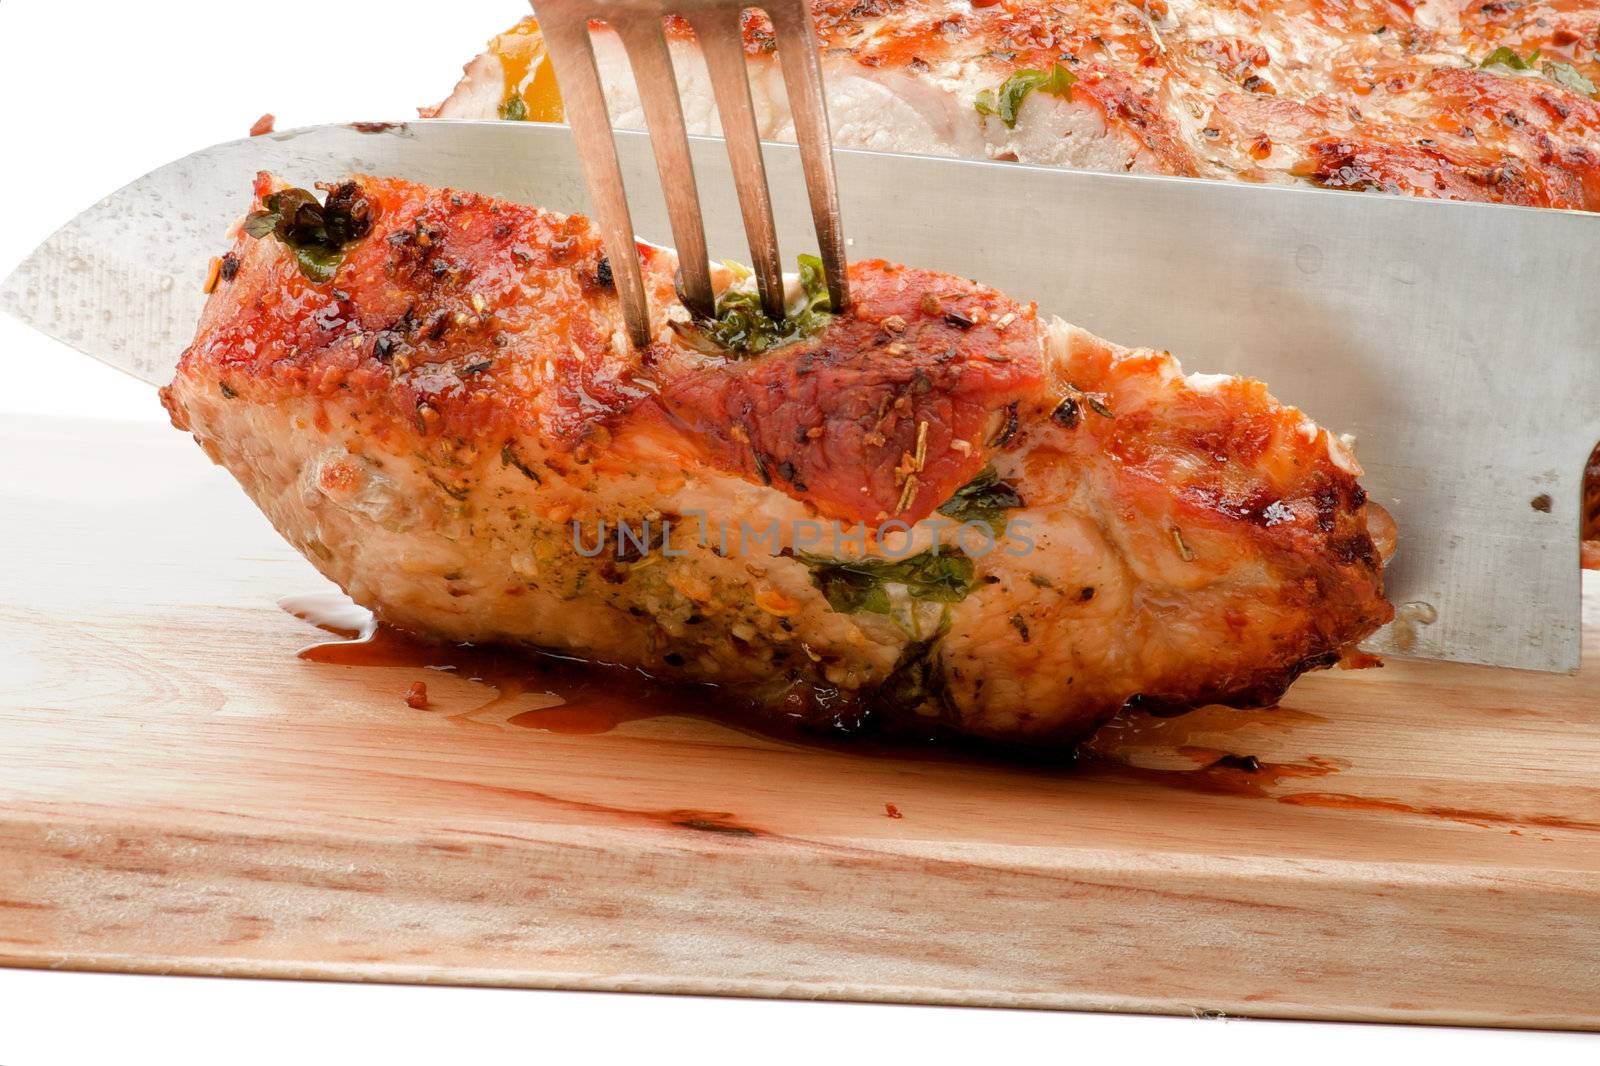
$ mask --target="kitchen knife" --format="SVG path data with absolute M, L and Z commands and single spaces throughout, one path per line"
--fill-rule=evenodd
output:
M 1600 306 L 1588 289 L 1600 272 L 1600 215 L 837 150 L 835 157 L 852 257 L 879 257 L 976 278 L 1120 343 L 1172 349 L 1194 370 L 1256 376 L 1325 426 L 1356 435 L 1369 493 L 1396 517 L 1401 538 L 1386 584 L 1400 616 L 1366 646 L 1383 653 L 1552 671 L 1576 670 L 1580 647 L 1579 510 L 1583 466 L 1600 432 Z M 166 383 L 197 322 L 207 262 L 226 248 L 225 229 L 246 210 L 252 175 L 264 169 L 298 185 L 364 172 L 460 188 L 567 212 L 586 210 L 584 183 L 568 128 L 552 124 L 433 120 L 312 127 L 218 145 L 166 165 L 103 200 L 53 234 L 0 288 L 0 306 L 54 338 L 154 384 Z M 706 219 L 712 256 L 748 258 L 721 141 L 692 138 L 703 203 L 730 205 Z M 618 152 L 641 237 L 669 244 L 669 228 L 645 134 L 617 132 Z M 790 253 L 809 248 L 810 214 L 794 146 L 765 147 L 780 241 Z

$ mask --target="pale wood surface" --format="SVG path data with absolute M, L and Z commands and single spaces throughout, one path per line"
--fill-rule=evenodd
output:
M 317 632 L 276 607 L 278 597 L 326 587 L 188 440 L 165 427 L 40 421 L 13 422 L 0 444 L 0 963 L 12 965 L 1017 1005 L 1600 1028 L 1600 586 L 1590 584 L 1585 673 L 1567 678 L 1413 663 L 1305 678 L 1275 712 L 1203 712 L 1104 744 L 1117 758 L 1179 769 L 1198 765 L 1176 745 L 1251 754 L 1322 776 L 1258 775 L 1260 796 L 1197 791 L 1196 778 L 868 756 L 787 745 L 686 718 L 643 720 L 600 735 L 558 735 L 504 726 L 504 713 L 453 720 L 486 700 L 482 686 L 436 673 L 426 677 L 437 710 L 411 711 L 399 699 L 418 669 L 316 665 L 294 656 Z

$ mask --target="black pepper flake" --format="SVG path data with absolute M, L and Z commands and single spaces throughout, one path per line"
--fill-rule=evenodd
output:
M 949 311 L 944 313 L 943 320 L 946 324 L 958 329 L 965 330 L 971 329 L 975 324 L 974 320 L 959 311 Z
M 223 257 L 219 270 L 219 278 L 225 282 L 231 282 L 237 275 L 240 264 L 239 259 L 231 253 Z
M 232 399 L 236 398 L 237 394 L 229 385 L 224 382 L 219 382 L 219 389 L 222 396 L 226 399 Z
M 484 360 L 470 364 L 462 368 L 462 374 L 479 374 L 491 368 L 493 364 L 492 360 Z
M 1076 400 L 1069 396 L 1062 400 L 1052 413 L 1052 420 L 1067 429 L 1073 429 L 1079 425 L 1081 418 L 1080 408 Z
M 1013 614 L 1009 620 L 1011 625 L 1018 631 L 1023 643 L 1030 643 L 1030 634 L 1028 626 L 1020 613 L 1017 614 Z
M 760 451 L 753 451 L 754 459 L 758 475 L 763 485 L 771 485 L 771 480 L 769 469 L 770 458 Z
M 611 289 L 615 287 L 613 272 L 608 257 L 601 255 L 596 268 L 595 277 L 596 284 L 603 288 Z
M 1093 599 L 1096 593 L 1096 589 L 1091 586 L 1085 586 L 1080 589 L 1079 596 L 1080 602 L 1087 602 Z
M 373 355 L 379 362 L 387 363 L 391 361 L 393 356 L 396 340 L 393 334 L 387 333 L 380 333 L 374 342 Z
M 1014 402 L 1006 407 L 1006 420 L 1001 429 L 989 443 L 995 447 L 1003 447 L 1010 443 L 1017 431 L 1019 422 L 1018 417 L 1018 404 Z

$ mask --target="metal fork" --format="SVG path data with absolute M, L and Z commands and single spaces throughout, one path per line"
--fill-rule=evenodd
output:
M 763 309 L 774 320 L 785 317 L 782 271 L 763 157 L 760 148 L 743 47 L 740 16 L 747 7 L 765 10 L 776 32 L 777 50 L 796 132 L 832 308 L 837 314 L 849 306 L 844 244 L 814 25 L 805 0 L 537 0 L 537 13 L 575 141 L 632 342 L 640 348 L 649 344 L 648 311 L 628 205 L 590 35 L 590 20 L 605 21 L 623 42 L 639 91 L 678 254 L 682 301 L 697 318 L 714 314 L 714 303 L 707 249 L 683 112 L 663 26 L 664 17 L 678 14 L 691 25 L 705 59 L 722 125 Z

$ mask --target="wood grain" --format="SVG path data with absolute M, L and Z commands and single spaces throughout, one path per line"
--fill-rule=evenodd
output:
M 462 718 L 489 698 L 480 684 L 429 673 L 433 710 L 411 710 L 401 699 L 418 669 L 328 666 L 294 656 L 317 633 L 276 607 L 277 598 L 325 586 L 186 439 L 164 427 L 39 421 L 0 431 L 0 575 L 0 964 L 23 966 L 536 986 L 1583 1028 L 1600 1024 L 1600 585 L 1589 586 L 1585 672 L 1570 678 L 1411 662 L 1305 678 L 1275 712 L 1204 711 L 1164 724 L 1141 718 L 1102 741 L 1103 761 L 1069 772 L 955 760 L 874 757 L 763 740 L 703 721 L 658 717 L 590 736 L 509 728 L 516 705 Z M 1201 770 L 1218 751 L 1259 757 L 1262 772 Z

